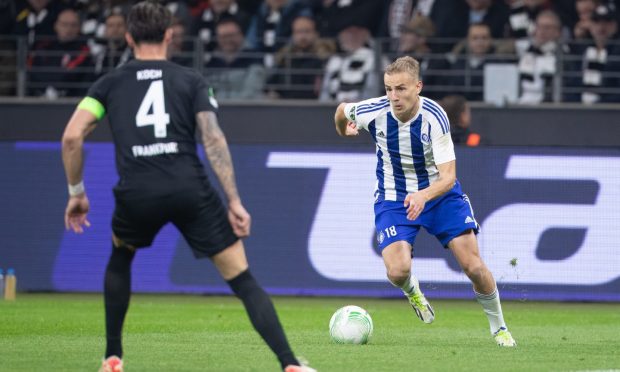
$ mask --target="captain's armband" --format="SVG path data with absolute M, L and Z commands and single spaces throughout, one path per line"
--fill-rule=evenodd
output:
M 83 109 L 89 112 L 95 116 L 97 120 L 102 119 L 105 115 L 106 111 L 103 105 L 97 100 L 91 97 L 85 96 L 80 102 L 77 107 L 79 109 Z

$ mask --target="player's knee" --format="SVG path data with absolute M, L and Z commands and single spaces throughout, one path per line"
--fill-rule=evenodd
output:
M 126 272 L 130 271 L 132 262 L 136 252 L 123 248 L 114 247 L 107 266 L 107 271 L 114 272 Z
M 397 285 L 401 285 L 407 281 L 410 275 L 410 268 L 403 265 L 399 266 L 388 267 L 387 272 L 388 279 L 393 283 Z
M 462 269 L 465 273 L 473 282 L 477 282 L 481 280 L 485 277 L 487 271 L 488 271 L 484 263 L 480 260 L 475 260 L 464 265 Z

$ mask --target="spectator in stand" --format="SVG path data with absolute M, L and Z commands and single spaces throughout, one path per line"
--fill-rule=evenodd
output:
M 537 16 L 533 35 L 527 42 L 516 45 L 519 58 L 518 68 L 519 72 L 520 88 L 519 103 L 534 104 L 542 102 L 551 102 L 562 98 L 556 96 L 560 93 L 555 90 L 555 86 L 560 84 L 554 84 L 554 78 L 558 78 L 558 53 L 569 54 L 568 48 L 560 42 L 562 24 L 557 14 L 549 10 L 544 10 Z
M 89 46 L 94 53 L 99 48 L 98 44 L 105 45 L 106 35 L 106 22 L 109 16 L 113 15 L 122 15 L 127 14 L 131 6 L 131 1 L 127 0 L 105 0 L 103 1 L 89 0 L 76 1 L 76 9 L 81 16 L 82 21 L 81 30 L 81 34 L 89 39 Z
M 313 0 L 313 9 L 316 15 L 319 33 L 322 37 L 331 38 L 336 38 L 342 30 L 352 25 L 356 25 L 365 28 L 369 31 L 371 36 L 378 36 L 382 25 L 382 22 L 386 8 L 386 0 Z
M 383 19 L 379 27 L 378 37 L 382 38 L 399 39 L 402 33 L 402 31 L 412 19 L 423 14 L 417 12 L 417 5 L 424 2 L 423 1 L 411 0 L 389 0 L 389 6 L 386 6 Z
M 478 23 L 483 23 L 488 25 L 492 38 L 502 38 L 506 36 L 506 26 L 510 12 L 508 7 L 504 1 L 486 0 L 466 0 L 469 7 L 469 19 L 465 26 L 464 31 L 464 37 L 467 33 L 470 25 Z M 459 19 L 464 19 L 464 17 L 460 17 Z
M 549 0 L 547 4 L 549 9 L 554 11 L 559 16 L 563 26 L 566 28 L 563 31 L 563 38 L 567 38 L 571 37 L 573 33 L 573 29 L 578 20 L 577 12 L 575 8 L 577 0 Z M 612 0 L 602 0 L 605 1 L 614 1 Z
M 313 17 L 311 8 L 306 4 L 304 0 L 264 0 L 264 2 L 260 7 L 257 14 L 253 17 L 247 33 L 247 39 L 250 49 L 264 53 L 264 65 L 269 68 L 274 66 L 274 53 L 282 47 L 291 36 L 293 20 L 299 16 Z
M 336 47 L 333 42 L 319 38 L 314 19 L 306 16 L 300 16 L 293 21 L 291 42 L 278 51 L 275 56 L 276 68 L 275 72 L 267 83 L 274 86 L 269 92 L 269 96 L 273 98 L 296 99 L 318 99 L 320 91 L 323 70 L 326 60 L 335 52 Z
M 592 16 L 590 30 L 592 37 L 592 42 L 580 51 L 583 59 L 581 81 L 582 85 L 581 102 L 588 104 L 597 103 L 620 103 L 620 95 L 617 91 L 620 87 L 620 44 L 617 43 L 618 25 L 614 10 L 610 6 L 601 4 L 596 7 Z M 616 92 L 608 92 L 609 88 Z
M 351 102 L 361 100 L 365 97 L 375 96 L 380 93 L 380 88 L 376 68 L 376 57 L 371 45 L 370 30 L 357 25 L 351 25 L 338 33 L 338 41 L 339 53 L 330 57 L 326 65 L 320 97 L 320 101 L 330 101 L 334 100 Z M 387 65 L 387 61 L 382 61 L 383 65 Z
M 228 18 L 235 19 L 240 25 L 244 34 L 245 34 L 249 26 L 250 19 L 250 15 L 241 9 L 235 0 L 210 0 L 208 8 L 204 9 L 196 23 L 194 35 L 198 35 L 205 45 L 205 50 L 209 52 L 213 51 L 216 47 L 215 29 L 217 24 L 222 20 Z
M 91 72 L 92 62 L 90 58 L 90 51 L 85 41 L 80 39 L 80 19 L 78 13 L 71 9 L 66 9 L 59 14 L 55 24 L 56 38 L 39 42 L 35 47 L 29 59 L 30 74 L 29 78 L 30 90 L 30 95 L 43 96 L 52 99 L 63 96 L 77 96 L 84 95 L 86 91 L 86 83 L 92 76 Z
M 27 36 L 28 43 L 31 47 L 37 41 L 39 36 L 53 36 L 56 20 L 61 9 L 59 4 L 55 1 L 45 0 L 29 0 L 26 2 L 21 2 L 17 9 L 16 18 L 14 25 L 13 34 L 17 36 Z
M 168 59 L 173 62 L 186 67 L 193 67 L 193 60 L 191 52 L 188 52 L 190 49 L 186 40 L 185 26 L 179 19 L 174 19 L 170 27 L 172 30 L 172 38 L 167 50 L 168 54 L 169 54 Z
M 452 52 L 447 55 L 447 68 L 449 71 L 446 75 L 442 85 L 449 87 L 448 92 L 461 94 L 469 101 L 483 101 L 484 73 L 484 66 L 488 63 L 493 63 L 506 62 L 503 56 L 499 55 L 496 47 L 492 38 L 490 29 L 487 24 L 479 23 L 470 25 L 468 33 L 467 39 L 457 45 Z
M 450 95 L 445 97 L 439 102 L 446 113 L 449 121 L 452 140 L 455 145 L 465 145 L 471 147 L 476 147 L 483 143 L 480 135 L 471 130 L 471 112 L 470 107 L 465 97 L 460 95 Z
M 179 0 L 181 1 L 173 0 L 157 0 L 156 2 L 163 4 L 170 12 L 172 14 L 173 18 L 180 22 L 184 25 L 189 25 L 193 22 L 193 18 L 191 12 L 190 6 L 188 0 Z
M 462 40 L 467 36 L 469 25 L 476 23 L 484 23 L 488 25 L 494 38 L 502 38 L 506 36 L 506 24 L 508 21 L 509 9 L 505 2 L 501 0 L 467 0 L 463 1 L 443 0 L 433 0 L 429 15 L 437 30 L 436 37 Z M 455 46 L 453 41 L 450 41 L 430 46 L 436 52 L 448 52 Z
M 576 0 L 575 7 L 578 19 L 574 26 L 572 31 L 574 39 L 578 40 L 591 39 L 590 29 L 592 25 L 592 16 L 599 2 L 598 0 Z
M 132 52 L 125 40 L 125 34 L 127 31 L 125 17 L 119 13 L 112 13 L 105 19 L 105 31 L 103 39 L 95 39 L 95 43 L 90 48 L 93 58 L 95 66 L 95 74 L 98 76 L 102 75 L 115 68 L 124 64 L 132 58 Z
M 266 72 L 261 60 L 255 52 L 244 49 L 245 40 L 240 24 L 233 19 L 223 19 L 216 27 L 217 46 L 206 66 L 206 78 L 214 88 L 218 98 L 227 99 L 244 99 L 261 98 L 266 78 Z
M 509 37 L 516 39 L 517 48 L 521 48 L 529 43 L 529 38 L 533 35 L 535 28 L 535 21 L 538 15 L 544 10 L 549 10 L 551 7 L 548 0 L 510 0 L 510 12 L 508 24 L 509 29 L 508 34 Z
M 466 34 L 469 21 L 469 17 L 463 16 L 469 12 L 469 7 L 465 0 L 427 0 L 417 2 L 415 13 L 429 17 L 432 21 L 435 27 L 435 38 L 446 39 L 441 42 L 437 42 L 429 45 L 435 53 L 449 52 L 454 45 L 455 38 L 459 40 L 464 38 Z
M 400 57 L 406 55 L 413 57 L 419 62 L 420 68 L 420 75 L 424 76 L 430 60 L 431 49 L 427 43 L 427 39 L 434 37 L 435 29 L 433 23 L 429 18 L 421 15 L 417 15 L 407 24 L 401 30 L 396 51 L 396 57 Z

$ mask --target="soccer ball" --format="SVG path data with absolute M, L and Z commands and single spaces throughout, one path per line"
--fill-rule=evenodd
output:
M 366 344 L 369 340 L 373 331 L 373 323 L 371 318 L 367 311 L 360 307 L 353 305 L 348 305 L 337 310 L 331 317 L 329 325 L 329 331 L 331 339 L 335 342 L 341 344 Z

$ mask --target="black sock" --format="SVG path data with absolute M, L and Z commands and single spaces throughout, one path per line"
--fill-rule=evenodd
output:
M 129 304 L 131 285 L 131 263 L 136 253 L 125 248 L 118 248 L 114 247 L 106 271 L 104 285 L 104 298 L 106 322 L 106 338 L 107 344 L 105 358 L 115 355 L 122 359 L 122 354 L 121 333 L 124 320 Z
M 253 277 L 249 270 L 247 270 L 227 282 L 236 295 L 242 300 L 253 326 L 275 354 L 280 362 L 283 369 L 288 365 L 300 365 L 291 350 L 282 327 L 280 323 L 274 307 L 268 295 L 259 285 Z

